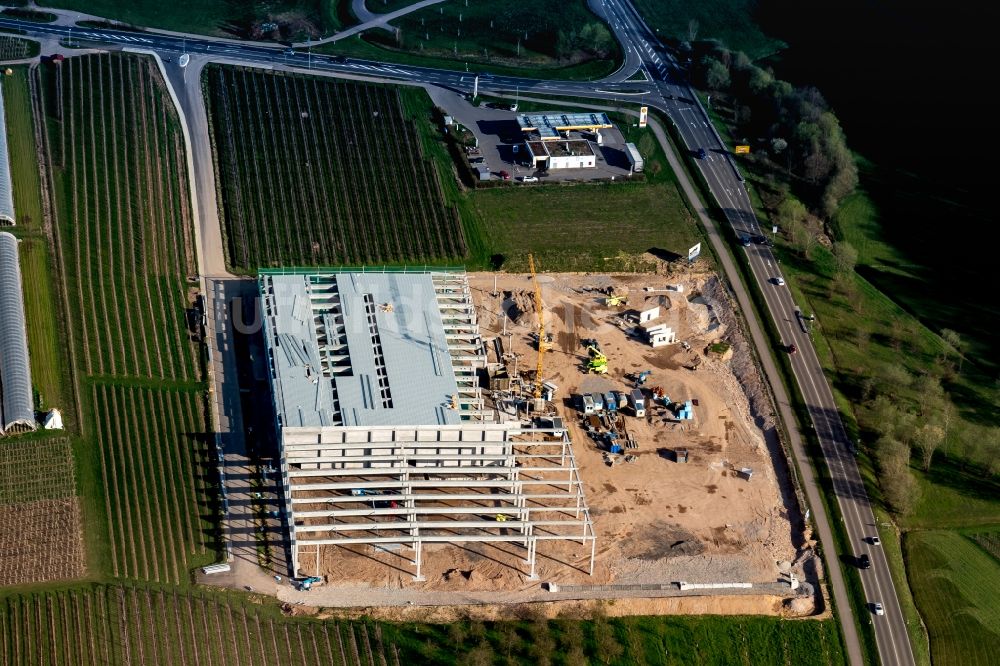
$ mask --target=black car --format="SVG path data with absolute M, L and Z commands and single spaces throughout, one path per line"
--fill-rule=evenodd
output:
M 761 235 L 753 236 L 752 241 L 756 244 L 767 244 L 768 240 L 765 236 Z
M 751 245 L 751 240 L 749 236 L 741 236 L 740 238 L 740 242 L 743 247 L 747 247 Z
M 857 559 L 857 566 L 862 569 L 870 569 L 871 565 L 870 558 L 867 553 L 862 553 Z
M 705 159 L 707 156 L 707 152 L 705 148 L 699 148 L 696 153 L 698 159 Z

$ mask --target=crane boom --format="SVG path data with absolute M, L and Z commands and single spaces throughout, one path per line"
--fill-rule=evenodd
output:
M 542 384 L 545 343 L 545 332 L 541 292 L 536 273 L 533 256 L 530 252 L 528 256 L 529 267 L 534 288 L 534 295 L 535 307 L 538 317 L 538 351 L 534 395 L 535 399 L 541 399 L 542 395 Z

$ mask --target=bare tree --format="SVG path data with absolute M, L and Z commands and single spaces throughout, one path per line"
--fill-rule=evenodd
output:
M 914 438 L 917 449 L 920 451 L 924 472 L 929 471 L 932 459 L 935 452 L 945 438 L 945 431 L 941 426 L 934 424 L 926 424 L 916 430 Z
M 961 373 L 964 357 L 965 343 L 960 334 L 951 329 L 942 329 L 941 336 L 948 345 L 953 349 L 955 354 L 958 358 L 959 365 L 958 372 Z
M 699 28 L 699 23 L 697 19 L 691 18 L 688 23 L 688 37 L 687 41 L 692 42 L 696 40 Z

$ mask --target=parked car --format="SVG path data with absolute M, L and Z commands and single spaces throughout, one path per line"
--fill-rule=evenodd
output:
M 871 605 L 873 611 L 875 615 L 881 616 L 885 615 L 883 605 L 879 602 L 873 602 Z
M 523 176 L 522 178 L 521 176 L 521 181 L 525 183 L 529 183 L 538 182 L 538 178 L 534 176 Z
M 504 170 L 499 170 L 501 171 L 497 172 L 499 177 L 503 180 L 508 181 L 506 180 L 510 180 L 511 176 L 510 176 L 509 172 L 508 172 Z

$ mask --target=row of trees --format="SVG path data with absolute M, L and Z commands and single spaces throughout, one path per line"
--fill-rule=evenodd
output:
M 741 136 L 751 137 L 764 146 L 774 162 L 782 167 L 788 174 L 805 182 L 816 192 L 815 207 L 827 220 L 834 215 L 841 201 L 857 186 L 857 169 L 838 120 L 819 91 L 813 87 L 795 87 L 790 83 L 775 78 L 772 72 L 755 64 L 743 53 L 730 51 L 713 42 L 697 45 L 692 52 L 692 83 L 702 88 L 725 96 L 733 103 L 735 127 Z
M 872 447 L 885 500 L 894 511 L 904 514 L 911 512 L 920 496 L 919 488 L 911 471 L 911 464 L 916 462 L 925 473 L 931 470 L 936 458 L 946 457 L 964 468 L 974 467 L 991 475 L 1000 474 L 1000 427 L 968 422 L 959 418 L 954 397 L 944 387 L 943 383 L 955 380 L 961 369 L 963 341 L 957 333 L 946 328 L 940 334 L 949 346 L 937 359 L 932 369 L 915 375 L 902 364 L 873 364 L 861 387 L 864 408 L 858 412 L 859 422 L 865 430 L 874 433 Z M 898 328 L 888 331 L 889 344 L 905 353 L 903 346 L 907 334 Z M 868 346 L 868 340 L 859 338 L 859 345 Z

